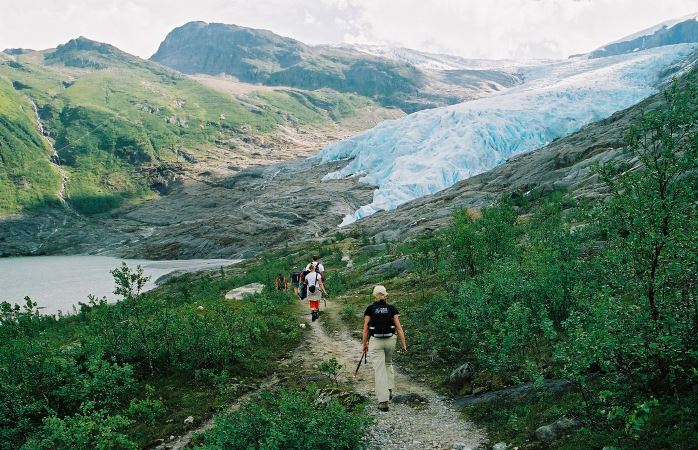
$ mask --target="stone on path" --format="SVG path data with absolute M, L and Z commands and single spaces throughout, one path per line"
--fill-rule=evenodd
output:
M 240 300 L 247 296 L 256 294 L 261 293 L 265 286 L 260 283 L 251 283 L 244 286 L 233 289 L 229 291 L 225 294 L 225 299 L 230 300 Z

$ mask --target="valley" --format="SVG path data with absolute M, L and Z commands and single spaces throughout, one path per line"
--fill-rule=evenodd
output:
M 686 449 L 698 447 L 696 354 L 698 319 L 696 272 L 698 125 L 698 19 L 693 15 L 630 35 L 591 52 L 558 60 L 482 60 L 379 45 L 311 45 L 267 31 L 222 23 L 190 22 L 170 31 L 150 60 L 133 56 L 109 44 L 79 37 L 48 50 L 7 49 L 0 57 L 0 290 L 0 334 L 0 449 L 172 448 L 531 450 L 554 449 Z M 372 361 L 353 377 L 365 311 L 375 285 L 384 285 L 407 333 L 407 353 L 396 354 L 397 388 L 388 413 L 380 412 L 373 396 Z M 317 254 L 326 268 L 327 300 L 318 321 L 311 320 L 306 302 L 275 284 L 274 278 L 306 264 Z M 252 285 L 256 293 L 240 299 L 227 294 Z

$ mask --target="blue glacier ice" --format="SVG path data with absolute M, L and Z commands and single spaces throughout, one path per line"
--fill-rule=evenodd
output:
M 372 202 L 344 218 L 343 226 L 381 210 L 389 210 L 416 198 L 442 190 L 462 180 L 491 169 L 517 154 L 537 149 L 557 138 L 573 133 L 585 125 L 607 117 L 617 111 L 628 107 L 657 92 L 666 69 L 680 62 L 698 49 L 697 44 L 678 44 L 628 54 L 595 59 L 579 58 L 520 67 L 525 80 L 523 84 L 487 97 L 446 107 L 421 111 L 397 120 L 387 121 L 358 135 L 327 146 L 313 159 L 323 162 L 351 160 L 343 169 L 326 175 L 323 180 L 360 176 L 360 181 L 376 186 Z

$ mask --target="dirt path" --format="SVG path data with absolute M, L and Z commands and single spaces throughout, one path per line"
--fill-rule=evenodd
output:
M 473 424 L 462 419 L 459 413 L 452 405 L 450 400 L 437 394 L 427 386 L 411 379 L 397 369 L 395 399 L 414 397 L 406 394 L 416 394 L 427 402 L 398 403 L 392 402 L 388 413 L 379 412 L 374 400 L 367 408 L 367 412 L 376 419 L 367 431 L 366 444 L 369 449 L 421 450 L 430 448 L 439 449 L 460 449 L 475 448 L 486 440 L 485 433 Z M 362 366 L 357 377 L 352 376 L 361 351 L 360 341 L 352 338 L 344 331 L 335 331 L 330 335 L 322 325 L 322 320 L 328 316 L 336 317 L 340 309 L 340 304 L 331 300 L 318 321 L 310 324 L 310 337 L 295 355 L 306 368 L 312 368 L 321 362 L 333 357 L 337 359 L 342 366 L 340 374 L 340 383 L 348 385 L 358 392 L 373 400 L 373 374 L 370 357 L 367 367 Z
M 323 309 L 319 321 L 311 322 L 309 313 L 305 305 L 299 305 L 299 323 L 307 322 L 309 329 L 302 342 L 290 356 L 281 363 L 277 371 L 260 385 L 260 389 L 269 389 L 280 383 L 283 376 L 319 375 L 318 364 L 335 357 L 342 367 L 338 378 L 340 385 L 350 388 L 372 400 L 366 411 L 375 419 L 364 437 L 367 450 L 475 449 L 486 440 L 485 433 L 470 422 L 463 420 L 449 399 L 439 395 L 423 384 L 413 380 L 396 369 L 395 400 L 410 398 L 417 399 L 408 403 L 391 403 L 389 413 L 379 412 L 373 394 L 373 373 L 370 357 L 367 366 L 362 366 L 357 377 L 352 376 L 361 351 L 360 342 L 343 331 L 328 332 L 322 324 L 324 319 L 338 320 L 341 302 L 331 301 Z M 211 429 L 215 420 L 211 418 L 195 429 L 182 436 L 161 445 L 158 449 L 183 449 L 189 444 L 194 434 Z M 238 399 L 228 410 L 234 410 L 259 391 L 255 390 Z

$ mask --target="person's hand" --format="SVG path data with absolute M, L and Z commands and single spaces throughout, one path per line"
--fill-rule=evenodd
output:
M 363 344 L 363 352 L 366 353 L 368 352 L 368 347 L 369 347 L 368 343 L 364 343 L 366 344 Z
M 407 349 L 405 345 L 402 345 L 401 351 L 402 353 L 406 353 L 407 351 Z

